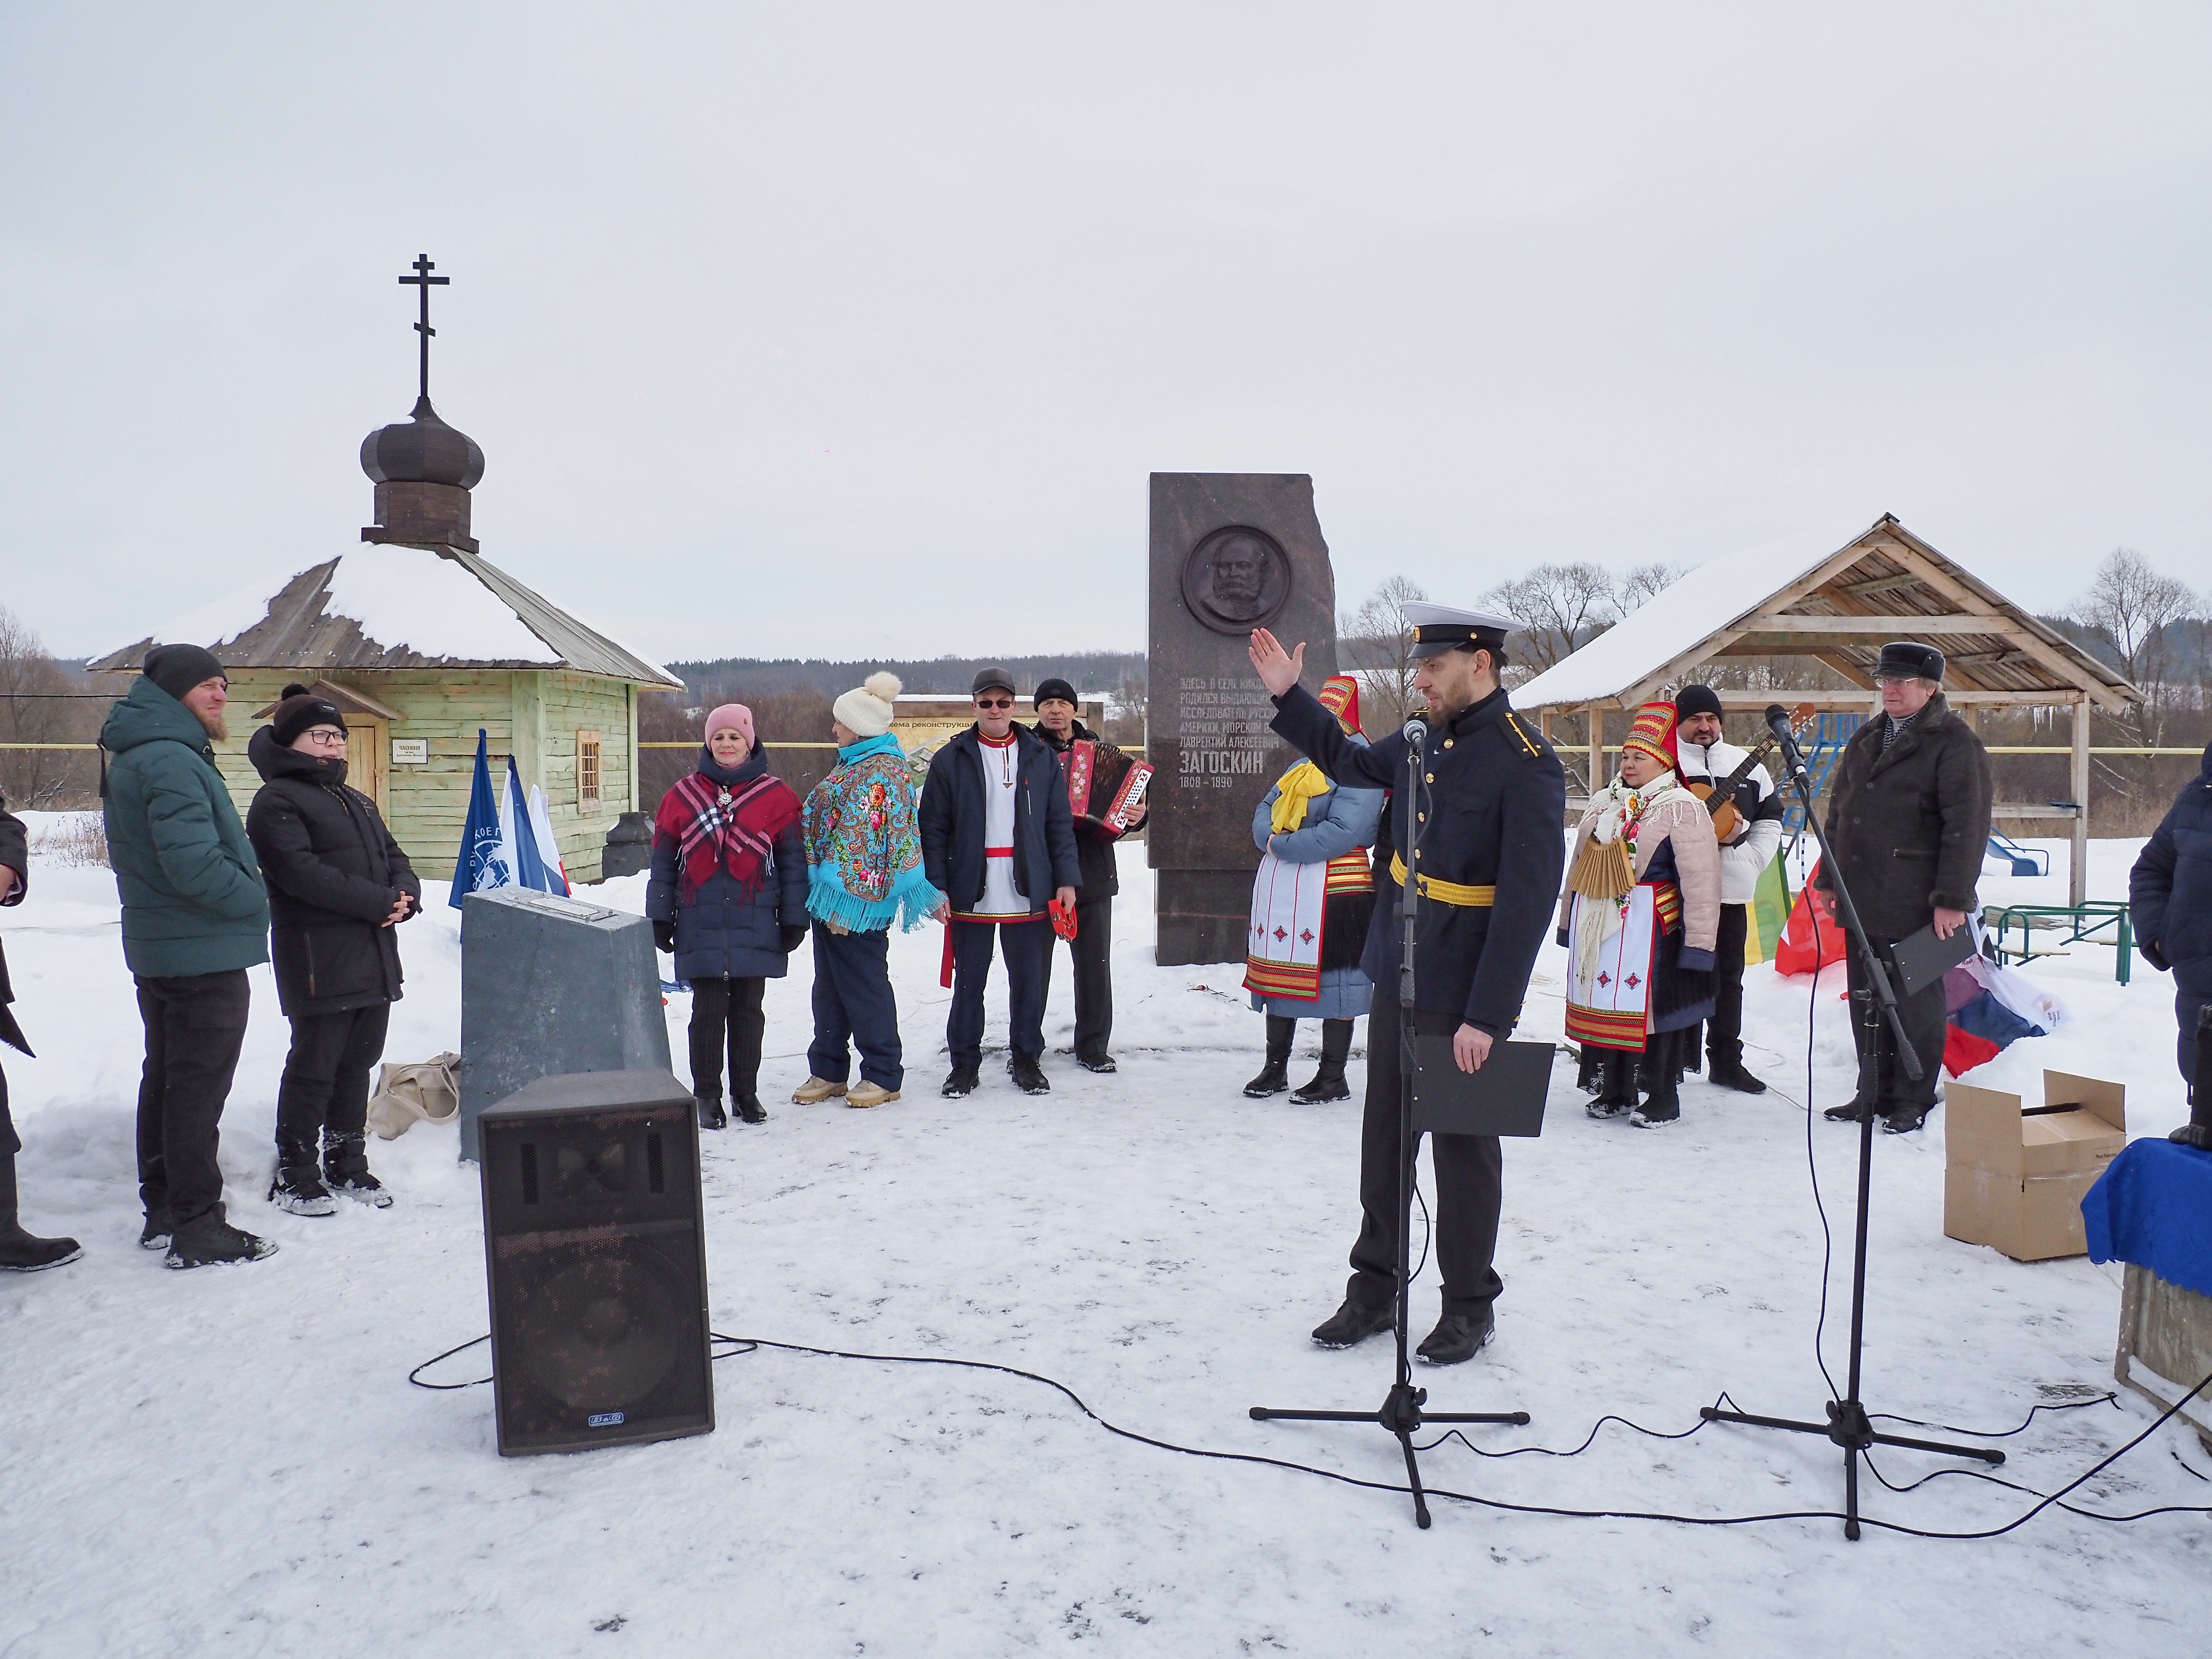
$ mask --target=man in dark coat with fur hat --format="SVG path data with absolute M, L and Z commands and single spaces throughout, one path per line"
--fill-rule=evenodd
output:
M 1976 886 L 1988 842 L 1993 786 L 1987 753 L 1978 736 L 1950 709 L 1942 692 L 1944 654 L 1933 646 L 1901 641 L 1884 645 L 1875 673 L 1883 713 L 1863 725 L 1845 746 L 1825 826 L 1834 872 L 1822 871 L 1823 887 L 1832 873 L 1842 876 L 1873 945 L 1881 951 L 1929 927 L 1947 939 L 1978 908 Z M 1899 1002 L 1900 1024 L 1923 1069 L 1917 1083 L 1906 1077 L 1885 1038 L 1870 1054 L 1864 1027 L 1853 1027 L 1861 1046 L 1859 1089 L 1854 1101 L 1824 1113 L 1831 1121 L 1859 1121 L 1869 1110 L 1882 1115 L 1889 1133 L 1919 1129 L 1935 1102 L 1945 1042 L 1946 1011 L 1941 980 Z M 1848 968 L 1854 991 L 1863 987 L 1862 969 L 1855 952 Z

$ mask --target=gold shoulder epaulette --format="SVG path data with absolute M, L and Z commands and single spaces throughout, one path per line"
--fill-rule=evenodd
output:
M 1504 716 L 1510 728 L 1521 744 L 1527 756 L 1533 757 L 1540 756 L 1542 750 L 1539 742 L 1525 726 L 1520 716 L 1509 708 Z

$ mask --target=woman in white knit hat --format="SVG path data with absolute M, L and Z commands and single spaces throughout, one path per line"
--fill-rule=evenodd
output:
M 808 910 L 813 920 L 815 1036 L 809 1050 L 810 1075 L 793 1097 L 802 1105 L 843 1096 L 850 1107 L 872 1107 L 897 1099 L 904 1075 L 896 1002 L 888 972 L 888 930 L 895 919 L 909 932 L 936 908 L 942 897 L 924 874 L 909 767 L 891 727 L 901 682 L 893 674 L 879 672 L 834 701 L 832 730 L 839 747 L 838 765 L 809 793 L 803 815 L 805 855 L 809 869 Z M 848 1088 L 854 1047 L 859 1048 L 860 1084 Z

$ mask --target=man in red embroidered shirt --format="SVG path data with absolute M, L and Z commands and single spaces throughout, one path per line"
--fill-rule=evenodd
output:
M 1009 973 L 1009 1075 L 1025 1093 L 1043 1094 L 1050 1086 L 1041 1068 L 1043 1012 L 1053 935 L 1046 905 L 1053 898 L 1072 911 L 1081 881 L 1071 808 L 1055 756 L 1045 744 L 1012 723 L 1016 700 L 1012 677 L 1002 669 L 988 667 L 976 675 L 971 690 L 976 722 L 944 744 L 932 762 L 917 814 L 927 877 L 947 896 L 939 914 L 950 927 L 955 976 L 946 1042 L 951 1068 L 940 1091 L 947 1097 L 966 1096 L 979 1085 L 984 1001 L 994 937 Z

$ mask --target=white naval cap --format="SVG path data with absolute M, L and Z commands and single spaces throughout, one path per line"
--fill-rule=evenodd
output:
M 1424 602 L 1408 602 L 1400 607 L 1404 620 L 1413 628 L 1414 643 L 1410 655 L 1415 658 L 1436 656 L 1466 644 L 1496 648 L 1503 646 L 1506 634 L 1522 630 L 1526 625 L 1518 619 L 1501 614 L 1477 611 Z

